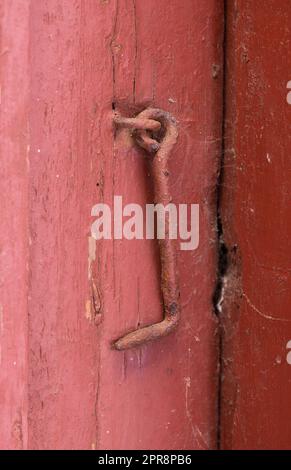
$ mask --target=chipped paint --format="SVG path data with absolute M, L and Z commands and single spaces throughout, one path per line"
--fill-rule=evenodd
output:
M 94 261 L 96 261 L 96 240 L 92 237 L 88 237 L 88 279 L 91 285 L 91 299 L 87 299 L 85 303 L 85 316 L 89 322 L 94 322 L 95 324 L 99 324 L 101 320 L 101 307 L 102 305 L 100 292 L 95 279 L 93 278 L 92 269 Z
M 87 299 L 85 305 L 85 314 L 86 318 L 90 321 L 92 320 L 92 301 L 89 299 Z
M 96 259 L 96 241 L 92 236 L 88 237 L 88 279 L 91 280 L 92 278 L 92 264 Z

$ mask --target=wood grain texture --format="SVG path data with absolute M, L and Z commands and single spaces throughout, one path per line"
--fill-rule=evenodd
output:
M 100 353 L 101 357 L 98 409 L 100 419 L 98 448 L 125 449 L 206 449 L 216 447 L 217 401 L 217 374 L 218 356 L 216 332 L 217 325 L 212 306 L 212 294 L 215 286 L 216 266 L 215 194 L 218 164 L 220 153 L 222 72 L 221 68 L 223 11 L 221 2 L 177 1 L 143 1 L 121 0 L 114 3 L 114 27 L 110 38 L 113 63 L 113 99 L 116 109 L 125 115 L 145 108 L 148 104 L 170 111 L 179 122 L 179 138 L 170 161 L 170 187 L 175 203 L 200 203 L 200 243 L 198 251 L 178 253 L 182 311 L 180 324 L 176 332 L 158 342 L 146 345 L 142 349 L 123 352 L 110 351 L 108 340 L 116 338 L 137 326 L 159 321 L 162 317 L 162 311 L 159 278 L 159 257 L 156 242 L 147 240 L 107 242 L 103 244 L 102 271 L 104 304 Z M 116 136 L 114 148 L 104 147 L 107 168 L 104 169 L 104 200 L 112 204 L 112 195 L 123 195 L 124 203 L 135 202 L 143 205 L 154 200 L 146 160 L 142 152 L 134 148 L 125 131 Z M 218 78 L 212 77 L 215 64 L 219 70 Z
M 286 100 L 291 67 L 290 48 L 290 30 L 291 6 L 289 1 L 238 1 L 228 2 L 227 21 L 227 47 L 226 130 L 222 200 L 222 212 L 224 236 L 229 252 L 229 265 L 225 280 L 223 311 L 223 323 L 224 329 L 221 433 L 221 446 L 227 449 L 289 449 L 291 444 L 290 412 L 291 370 L 286 360 L 287 353 L 286 346 L 291 337 L 290 295 L 290 231 L 291 227 L 290 208 L 290 158 L 291 140 L 290 133 L 291 109 Z
M 95 321 L 99 310 L 93 306 L 92 295 L 98 293 L 98 287 L 94 282 L 91 266 L 95 258 L 95 247 L 90 238 L 91 208 L 98 198 L 99 160 L 103 139 L 111 147 L 112 135 L 110 118 L 111 100 L 111 57 L 106 38 L 110 36 L 112 21 L 110 13 L 102 2 L 69 0 L 32 1 L 31 16 L 31 104 L 30 115 L 31 137 L 30 204 L 31 255 L 30 274 L 30 310 L 29 443 L 30 448 L 92 449 L 96 447 L 97 420 L 96 407 L 99 367 L 99 336 Z M 107 110 L 107 121 L 103 124 Z
M 5 72 L 1 71 L 5 113 L 4 128 L 2 193 L 4 195 L 1 259 L 5 273 L 5 284 L 1 284 L 3 308 L 1 402 L 5 410 L 0 425 L 1 447 L 47 449 L 212 449 L 216 447 L 218 366 L 217 322 L 213 311 L 212 296 L 216 281 L 217 252 L 216 221 L 216 186 L 221 146 L 223 1 L 147 0 L 18 0 L 4 3 L 1 59 Z M 179 122 L 179 140 L 170 163 L 170 186 L 175 203 L 200 203 L 200 246 L 195 252 L 178 252 L 182 317 L 177 333 L 137 350 L 120 352 L 112 350 L 111 342 L 130 329 L 162 318 L 158 247 L 154 240 L 107 240 L 96 243 L 90 238 L 91 210 L 94 204 L 104 201 L 112 205 L 114 195 L 122 195 L 125 202 L 152 203 L 153 194 L 144 153 L 137 151 L 127 133 L 114 134 L 112 104 L 128 116 L 151 104 L 171 112 Z M 29 173 L 27 159 L 29 149 Z
M 28 403 L 27 399 L 28 343 L 28 308 L 27 304 L 28 284 L 28 184 L 29 154 L 29 128 L 28 115 L 29 93 L 29 2 L 3 0 L 0 6 L 0 79 L 1 87 L 0 126 L 1 140 L 0 145 L 1 155 L 0 178 L 1 202 L 0 257 L 0 428 L 0 449 L 21 449 L 26 447 L 28 438 L 27 421 Z

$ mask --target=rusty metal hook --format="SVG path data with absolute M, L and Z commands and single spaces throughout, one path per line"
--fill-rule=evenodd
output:
M 169 189 L 168 179 L 169 173 L 167 166 L 170 154 L 177 140 L 178 134 L 176 122 L 170 114 L 160 109 L 152 108 L 148 108 L 133 118 L 125 118 L 115 114 L 114 121 L 117 126 L 129 128 L 133 130 L 137 144 L 151 154 L 155 154 L 152 160 L 152 170 L 154 185 L 154 192 L 155 202 L 167 206 L 172 200 Z M 139 346 L 151 341 L 167 335 L 174 330 L 177 325 L 180 316 L 179 291 L 177 277 L 175 240 L 169 239 L 169 214 L 165 213 L 165 238 L 159 240 L 159 244 L 161 267 L 161 289 L 163 298 L 164 310 L 164 317 L 161 322 L 146 326 L 135 330 L 126 334 L 113 343 L 113 347 L 118 350 L 124 350 Z M 157 139 L 158 134 L 162 135 L 160 143 Z M 152 137 L 148 132 L 152 131 Z

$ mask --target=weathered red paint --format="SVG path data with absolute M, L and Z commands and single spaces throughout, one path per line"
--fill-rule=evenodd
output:
M 156 322 L 158 314 L 162 319 L 160 291 L 160 274 L 157 269 L 159 256 L 156 241 L 145 240 L 104 242 L 102 249 L 97 248 L 101 272 L 103 299 L 100 351 L 100 376 L 98 402 L 99 429 L 98 447 L 110 449 L 127 448 L 194 449 L 216 448 L 217 398 L 217 343 L 215 335 L 217 325 L 212 306 L 212 294 L 215 286 L 216 252 L 215 207 L 216 180 L 221 140 L 221 68 L 217 78 L 213 78 L 213 66 L 221 67 L 223 16 L 222 2 L 188 0 L 182 1 L 123 1 L 105 4 L 113 19 L 113 28 L 107 36 L 112 49 L 113 97 L 115 110 L 126 116 L 133 115 L 151 105 L 168 111 L 178 120 L 179 138 L 171 156 L 169 185 L 174 202 L 200 203 L 200 244 L 197 252 L 178 252 L 178 266 L 181 294 L 181 321 L 176 331 L 159 341 L 145 346 L 141 350 L 110 351 L 109 338 L 113 339 L 138 326 Z M 125 203 L 152 203 L 153 197 L 146 162 L 128 137 L 128 131 L 117 133 L 113 149 L 109 144 L 112 140 L 102 140 L 100 150 L 104 201 L 112 204 L 112 194 L 122 195 Z M 104 130 L 111 124 L 105 121 Z
M 228 2 L 227 33 L 226 133 L 222 209 L 224 237 L 229 250 L 230 263 L 226 277 L 223 308 L 223 323 L 224 327 L 221 434 L 222 449 L 291 449 L 291 410 L 290 406 L 291 384 L 291 369 L 286 360 L 287 353 L 286 346 L 291 337 L 290 244 L 291 219 L 290 214 L 290 161 L 291 139 L 290 133 L 291 107 L 287 103 L 287 83 L 291 78 L 290 34 L 291 4 L 288 0 L 248 1 L 240 1 Z
M 99 358 L 99 334 L 95 324 L 98 308 L 98 285 L 92 277 L 90 265 L 95 255 L 91 244 L 88 252 L 88 238 L 90 231 L 90 211 L 97 198 L 98 164 L 100 148 L 100 128 L 102 121 L 99 110 L 110 106 L 111 101 L 110 78 L 110 58 L 101 58 L 105 49 L 106 33 L 111 26 L 111 20 L 105 11 L 106 5 L 91 0 L 41 1 L 31 1 L 30 23 L 31 87 L 30 119 L 30 238 L 29 363 L 29 447 L 38 449 L 67 448 L 96 448 L 97 430 L 96 403 L 98 390 Z M 111 142 L 112 134 L 110 130 L 103 138 Z
M 223 2 L 215 0 L 159 0 L 111 0 L 20 0 L 13 2 L 3 1 L 1 58 L 2 98 L 7 122 L 4 126 L 5 177 L 1 182 L 6 199 L 2 215 L 1 244 L 5 275 L 3 311 L 1 387 L 1 403 L 5 411 L 0 426 L 1 447 L 43 449 L 120 448 L 203 449 L 216 447 L 217 409 L 217 323 L 212 306 L 216 264 L 215 196 L 221 133 L 221 115 Z M 178 253 L 182 316 L 178 331 L 137 351 L 112 351 L 111 342 L 125 331 L 154 322 L 161 313 L 160 280 L 156 242 L 116 240 L 96 244 L 90 237 L 91 207 L 101 201 L 112 203 L 113 195 L 122 195 L 125 202 L 152 203 L 152 193 L 148 180 L 146 163 L 125 132 L 114 138 L 112 102 L 117 109 L 132 115 L 150 105 L 167 110 L 178 119 L 179 139 L 170 162 L 170 187 L 175 203 L 200 203 L 200 243 L 198 251 Z
M 0 440 L 0 449 L 21 449 L 27 447 L 27 414 L 28 410 L 27 389 L 27 372 L 28 368 L 27 349 L 28 309 L 27 305 L 28 285 L 28 197 L 29 133 L 28 119 L 29 85 L 28 47 L 29 43 L 29 2 L 22 2 L 5 0 L 1 2 L 0 13 L 1 30 L 0 51 L 1 114 L 0 129 L 1 138 L 0 143 L 1 154 L 0 177 L 1 198 L 0 279 Z

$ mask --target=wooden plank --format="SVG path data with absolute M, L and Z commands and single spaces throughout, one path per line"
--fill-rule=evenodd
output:
M 30 335 L 30 372 L 29 376 L 30 412 L 29 447 L 39 449 L 90 449 L 96 447 L 97 424 L 96 407 L 99 366 L 99 336 L 95 322 L 99 311 L 92 306 L 92 289 L 93 281 L 90 267 L 95 258 L 95 246 L 90 240 L 91 209 L 97 198 L 99 174 L 99 157 L 103 140 L 110 148 L 112 140 L 112 129 L 109 114 L 105 126 L 103 124 L 106 114 L 111 108 L 111 58 L 108 40 L 113 22 L 109 5 L 91 0 L 84 2 L 80 0 L 33 1 L 31 11 L 31 113 L 30 117 L 31 139 L 31 179 L 30 184 L 31 242 Z
M 216 331 L 217 324 L 212 305 L 216 273 L 216 181 L 221 141 L 222 40 L 223 20 L 222 2 L 189 0 L 179 1 L 141 1 L 121 0 L 114 3 L 114 27 L 110 37 L 113 60 L 114 103 L 116 109 L 129 116 L 151 104 L 171 112 L 179 122 L 179 139 L 170 163 L 170 185 L 175 203 L 200 203 L 200 243 L 198 251 L 178 252 L 182 313 L 181 323 L 175 334 L 136 350 L 118 352 L 110 350 L 109 342 L 129 330 L 159 320 L 162 315 L 159 280 L 158 252 L 155 241 L 143 240 L 104 242 L 101 258 L 104 304 L 100 351 L 101 361 L 98 406 L 99 428 L 98 447 L 109 449 L 200 449 L 215 448 L 217 416 L 217 373 L 218 355 Z M 122 195 L 124 203 L 135 202 L 143 205 L 153 199 L 146 161 L 126 138 L 123 132 L 117 136 L 113 155 L 111 142 L 104 143 L 102 151 L 104 171 L 104 201 L 111 205 L 113 195 Z
M 221 437 L 222 449 L 289 449 L 291 444 L 290 423 L 290 405 L 291 381 L 290 366 L 287 362 L 287 343 L 291 337 L 290 306 L 290 231 L 291 227 L 290 208 L 290 154 L 291 144 L 290 129 L 291 109 L 287 102 L 287 82 L 291 79 L 290 34 L 291 6 L 289 1 L 240 1 L 228 2 L 227 25 L 227 72 L 225 166 L 222 196 L 222 215 L 225 241 L 229 251 L 229 264 L 225 280 L 223 311 L 223 322 L 224 326 Z
M 29 10 L 30 2 L 2 0 L 1 4 L 0 27 L 1 27 L 0 70 L 1 101 L 0 110 L 1 114 L 0 127 L 1 139 L 0 143 L 1 155 L 0 180 L 1 202 L 0 253 L 0 396 L 0 449 L 24 449 L 27 444 L 27 413 L 28 409 L 27 396 L 27 337 L 28 311 L 27 302 L 28 280 L 28 184 L 29 150 L 28 102 L 29 86 L 28 53 L 29 35 Z

